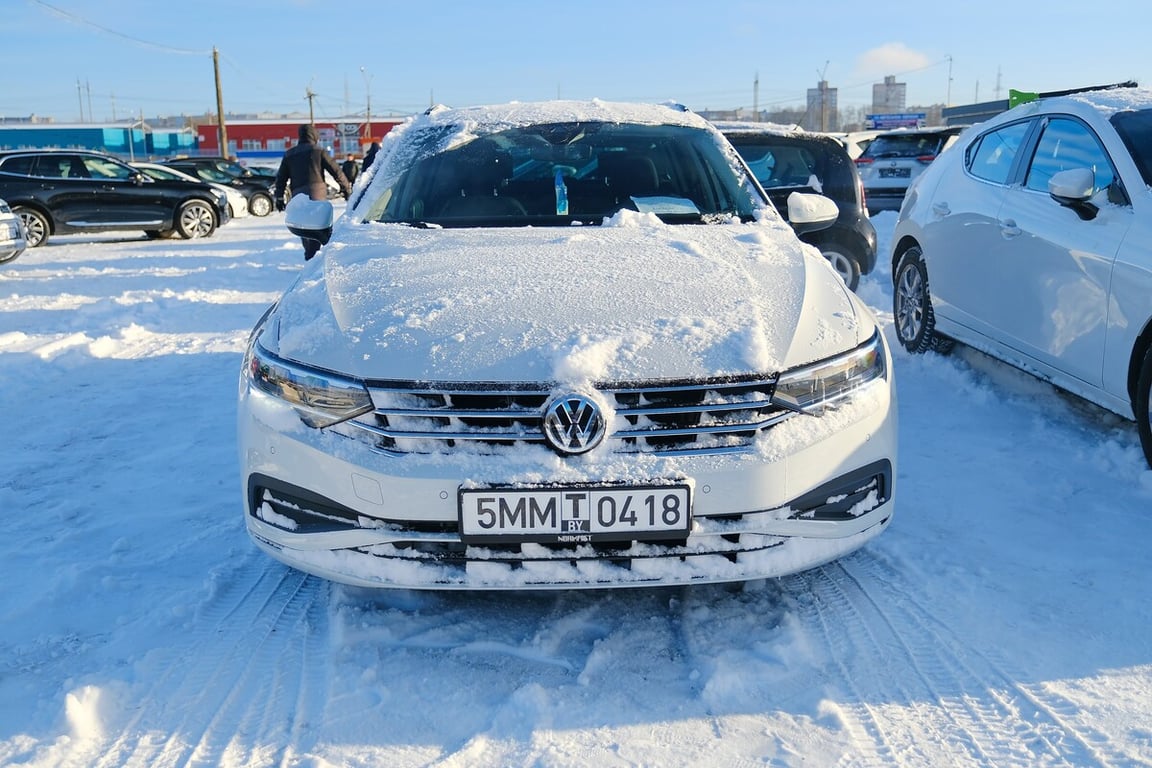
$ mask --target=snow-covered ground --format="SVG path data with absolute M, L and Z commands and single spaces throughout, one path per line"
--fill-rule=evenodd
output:
M 337 586 L 287 569 L 255 550 L 243 530 L 234 428 L 237 371 L 248 330 L 302 266 L 302 249 L 276 216 L 233 221 L 207 241 L 148 241 L 140 237 L 58 237 L 0 270 L 0 765 L 7 766 L 727 766 L 1152 766 L 1152 482 L 1133 425 L 971 352 L 912 358 L 891 335 L 891 279 L 886 265 L 863 279 L 859 293 L 881 316 L 894 348 L 901 423 L 897 516 L 890 531 L 845 560 L 793 577 L 732 587 L 542 593 L 374 592 Z M 876 217 L 885 251 L 895 216 Z

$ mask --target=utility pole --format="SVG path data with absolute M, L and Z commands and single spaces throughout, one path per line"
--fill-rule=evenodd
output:
M 88 112 L 89 122 L 94 120 L 92 105 L 91 94 L 90 81 L 86 80 L 85 83 L 87 95 L 88 108 Z
M 313 128 L 315 124 L 314 119 L 314 99 L 316 95 L 309 86 L 306 90 L 306 97 L 309 103 L 309 121 Z
M 367 72 L 366 67 L 361 66 L 360 71 L 365 81 L 366 97 L 366 116 L 365 139 L 370 142 L 372 141 L 371 100 L 371 82 L 372 76 Z
M 950 97 L 953 78 L 952 73 L 953 58 L 950 54 L 947 58 L 948 60 L 948 76 L 946 102 L 944 106 L 951 106 Z
M 76 83 L 77 89 L 78 99 L 80 114 L 79 122 L 84 123 L 84 109 L 82 91 L 81 83 L 78 77 Z
M 215 85 L 218 119 L 218 139 L 220 146 L 221 156 L 228 157 L 228 142 L 223 105 L 219 66 L 218 49 L 214 46 L 212 51 L 215 80 Z
M 753 109 L 753 120 L 758 123 L 760 120 L 758 104 L 759 86 L 759 76 L 757 71 L 754 80 Z

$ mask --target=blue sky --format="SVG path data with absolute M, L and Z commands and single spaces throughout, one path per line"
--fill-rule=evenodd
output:
M 370 93 L 372 115 L 409 114 L 436 102 L 455 106 L 561 98 L 660 101 L 673 99 L 697 110 L 804 105 L 806 91 L 823 76 L 838 90 L 841 107 L 869 104 L 872 84 L 890 73 L 908 85 L 908 105 L 959 104 L 1007 97 L 1008 89 L 1049 90 L 1134 79 L 1152 86 L 1152 61 L 1145 51 L 1152 15 L 1146 0 L 1123 0 L 1082 6 L 975 0 L 946 4 L 927 2 L 748 2 L 585 0 L 486 0 L 479 2 L 244 0 L 157 3 L 153 0 L 3 0 L 0 117 L 51 116 L 61 122 L 216 112 L 211 49 L 219 50 L 222 95 L 226 112 L 308 113 L 310 89 L 317 117 L 364 113 Z

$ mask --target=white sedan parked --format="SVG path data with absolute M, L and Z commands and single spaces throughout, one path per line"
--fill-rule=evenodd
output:
M 288 565 L 335 580 L 370 587 L 517 589 L 608 587 L 736 581 L 787 574 L 832 560 L 864 545 L 893 519 L 897 419 L 888 350 L 876 321 L 816 249 L 797 240 L 721 133 L 697 115 L 670 106 L 557 102 L 455 110 L 433 109 L 388 133 L 371 180 L 333 227 L 331 203 L 294 197 L 285 214 L 291 231 L 327 243 L 254 330 L 244 361 L 239 404 L 239 439 L 246 527 L 256 544 Z M 826 197 L 796 193 L 788 204 L 793 227 L 827 226 L 839 211 Z
M 130 164 L 152 178 L 163 180 L 182 180 L 202 184 L 207 183 L 212 187 L 226 196 L 230 214 L 232 218 L 249 216 L 248 202 L 244 195 L 228 185 L 208 182 L 178 170 L 165 165 L 147 162 L 133 162 Z
M 900 342 L 913 352 L 945 348 L 954 340 L 962 341 L 1137 422 L 1144 453 L 1152 466 L 1152 414 L 1149 391 L 1152 380 L 1152 90 L 1116 88 L 1043 99 L 1017 107 L 969 130 L 919 177 L 908 193 L 893 238 L 894 309 Z

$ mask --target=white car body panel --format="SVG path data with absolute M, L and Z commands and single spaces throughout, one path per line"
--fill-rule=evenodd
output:
M 1129 374 L 1138 337 L 1152 323 L 1152 193 L 1107 118 L 1131 98 L 1142 108 L 1152 107 L 1152 91 L 1121 92 L 1111 107 L 1108 94 L 1093 94 L 1025 105 L 969 130 L 917 180 L 900 215 L 893 240 L 893 262 L 911 242 L 921 245 L 928 273 L 937 331 L 1053 382 L 1057 386 L 1132 419 Z M 1044 193 L 1017 185 L 996 185 L 964 172 L 965 150 L 976 138 L 1004 124 L 1039 114 L 1068 115 L 1088 123 L 1106 150 L 1132 204 L 1116 205 L 1102 191 L 1091 200 L 1100 210 L 1088 221 Z
M 647 378 L 714 376 L 752 370 L 775 371 L 824 358 L 865 341 L 874 332 L 874 324 L 815 248 L 772 238 L 786 232 L 780 224 L 697 227 L 686 240 L 684 228 L 659 225 L 568 229 L 424 230 L 398 225 L 369 225 L 362 245 L 335 245 L 300 277 L 300 288 L 285 297 L 280 311 L 291 317 L 311 317 L 306 333 L 283 333 L 274 352 L 285 358 L 360 377 L 439 381 L 483 380 L 626 379 L 642 371 Z M 843 319 L 835 325 L 800 324 L 800 314 Z M 717 340 L 708 331 L 722 320 L 734 330 Z M 604 258 L 611 253 L 630 254 L 629 258 Z

